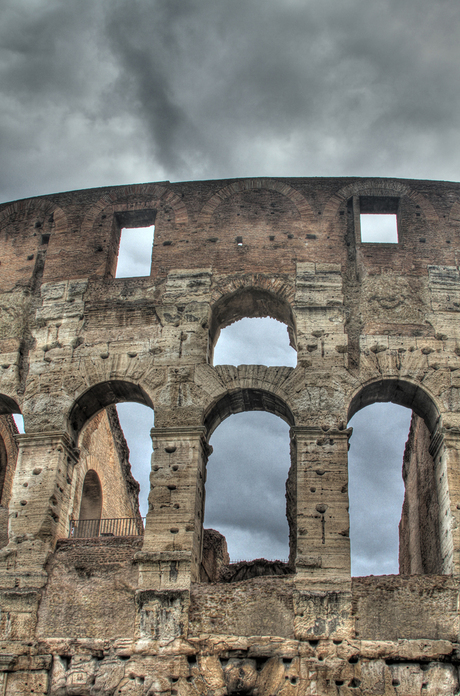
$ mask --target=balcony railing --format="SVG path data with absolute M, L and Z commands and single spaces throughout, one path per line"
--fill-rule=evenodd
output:
M 96 519 L 70 520 L 69 529 L 69 538 L 75 539 L 82 538 L 107 537 L 134 536 L 142 536 L 144 532 L 144 526 L 145 518 L 113 518 L 111 519 Z

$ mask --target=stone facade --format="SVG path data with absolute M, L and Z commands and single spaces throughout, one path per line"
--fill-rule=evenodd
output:
M 257 179 L 136 185 L 57 194 L 0 205 L 0 415 L 2 496 L 0 513 L 0 695 L 48 694 L 52 696 L 172 695 L 261 696 L 453 695 L 459 693 L 460 455 L 460 184 L 404 179 Z M 204 490 L 210 433 L 228 416 L 246 410 L 268 410 L 291 426 L 291 468 L 286 486 L 291 555 L 286 566 L 260 562 L 230 570 L 224 539 L 203 530 Z M 401 523 L 401 576 L 350 578 L 347 458 L 350 416 L 375 401 L 391 401 L 411 408 L 415 415 L 404 462 L 406 495 Z M 143 535 L 68 537 L 69 522 L 86 509 L 106 517 L 131 517 L 139 521 L 135 487 L 113 405 L 123 401 L 137 401 L 155 409 L 149 503 Z M 213 350 L 222 328 L 244 317 L 270 316 L 285 323 L 298 356 L 297 367 L 213 366 Z M 156 224 L 150 276 L 132 279 L 114 278 L 121 229 Z M 359 216 L 371 212 L 397 215 L 398 243 L 362 243 Z M 25 435 L 15 434 L 11 413 L 24 415 Z

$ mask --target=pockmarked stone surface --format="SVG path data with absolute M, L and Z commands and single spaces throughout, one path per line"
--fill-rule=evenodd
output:
M 459 695 L 460 457 L 460 184 L 452 182 L 346 178 L 283 179 L 257 178 L 176 183 L 162 182 L 63 193 L 0 204 L 0 694 L 63 696 L 370 696 L 450 696 Z M 290 551 L 288 562 L 260 560 L 230 564 L 225 538 L 216 530 L 203 530 L 206 471 L 211 433 L 227 416 L 251 409 L 278 415 L 290 425 L 291 466 L 285 488 Z M 400 526 L 400 575 L 351 579 L 347 460 L 350 417 L 364 406 L 387 400 L 410 408 L 414 414 L 402 465 L 405 495 Z M 297 366 L 212 365 L 220 330 L 242 318 L 267 316 L 284 323 L 297 356 Z M 134 401 L 155 410 L 147 518 L 140 518 L 138 494 L 115 404 Z M 116 271 L 121 232 L 155 225 L 149 272 L 144 277 L 118 278 Z M 397 228 L 397 241 L 365 242 L 361 236 L 361 215 L 390 215 Z M 18 433 L 12 414 L 24 416 L 25 434 Z

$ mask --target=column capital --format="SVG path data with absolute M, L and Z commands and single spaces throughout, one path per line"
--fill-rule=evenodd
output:
M 186 438 L 198 439 L 201 443 L 206 457 L 209 457 L 213 450 L 212 446 L 210 446 L 206 439 L 206 427 L 201 425 L 199 426 L 180 426 L 152 428 L 150 432 L 152 441 L 157 440 L 169 441 L 177 439 Z
M 295 438 L 299 437 L 312 440 L 322 437 L 345 438 L 349 439 L 353 431 L 352 427 L 340 430 L 336 428 L 331 428 L 325 431 L 323 428 L 315 426 L 292 426 L 290 430 L 291 437 Z
M 180 437 L 184 436 L 188 437 L 193 436 L 197 436 L 204 437 L 206 433 L 206 429 L 205 426 L 200 425 L 198 426 L 180 426 L 152 428 L 150 432 L 151 437 L 156 437 L 164 439 L 169 439 L 175 437 Z
M 75 447 L 74 441 L 72 439 L 66 431 L 52 430 L 54 431 L 43 431 L 36 433 L 15 434 L 15 439 L 18 445 L 22 450 L 31 447 L 44 446 L 51 445 L 64 447 L 67 452 L 76 462 L 79 456 L 79 449 Z
M 429 453 L 435 460 L 443 444 L 449 445 L 450 444 L 458 443 L 460 448 L 460 428 L 455 426 L 451 427 L 444 427 L 437 427 L 431 436 L 431 440 L 429 448 Z

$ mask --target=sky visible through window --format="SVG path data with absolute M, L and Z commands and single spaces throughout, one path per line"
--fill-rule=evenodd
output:
M 397 218 L 396 214 L 360 214 L 361 242 L 366 243 L 398 243 Z
M 155 225 L 147 227 L 135 228 L 122 228 L 121 233 L 116 274 L 116 278 L 137 277 L 149 276 L 151 266 L 152 250 L 154 239 L 154 233 Z

